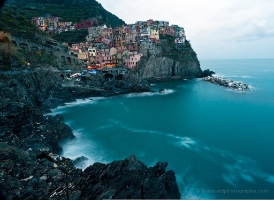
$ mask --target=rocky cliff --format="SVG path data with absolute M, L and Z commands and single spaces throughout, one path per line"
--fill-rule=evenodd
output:
M 174 44 L 174 37 L 167 35 L 160 35 L 161 43 L 156 46 L 159 51 L 152 51 L 148 50 L 148 53 L 144 54 L 134 70 L 133 69 L 134 73 L 138 73 L 139 76 L 146 79 L 153 79 L 162 80 L 174 78 L 199 78 L 203 77 L 203 72 L 200 67 L 200 63 L 195 52 L 192 48 L 190 42 L 186 40 L 184 44 Z
M 75 139 L 71 129 L 63 121 L 62 115 L 53 116 L 44 115 L 48 109 L 79 98 L 87 98 L 93 96 L 108 96 L 131 92 L 150 91 L 147 83 L 133 76 L 116 78 L 108 81 L 95 76 L 75 82 L 65 82 L 57 71 L 39 70 L 0 71 L 0 169 L 0 199 L 80 199 L 131 198 L 179 198 L 180 194 L 176 182 L 174 172 L 165 170 L 168 163 L 158 163 L 153 167 L 148 168 L 133 156 L 121 161 L 115 161 L 109 164 L 96 163 L 83 171 L 73 166 L 77 164 L 86 158 L 79 158 L 73 161 L 58 155 L 63 151 L 60 144 Z
M 148 58 L 145 58 L 139 63 L 143 65 L 143 66 L 139 68 L 139 74 L 144 78 L 151 79 L 149 78 L 168 79 L 173 77 L 190 78 L 194 78 L 201 77 L 202 71 L 199 62 L 196 60 L 191 60 L 177 61 L 165 56 L 153 55 Z

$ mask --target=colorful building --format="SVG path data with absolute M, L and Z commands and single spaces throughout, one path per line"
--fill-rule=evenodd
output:
M 142 55 L 142 54 L 137 53 L 137 51 L 132 51 L 131 53 L 130 51 L 125 59 L 125 66 L 127 66 L 129 68 L 134 68 L 140 60 Z
M 112 63 L 112 56 L 110 54 L 110 49 L 108 48 L 103 48 L 105 49 L 101 49 L 97 50 L 96 55 L 96 64 L 100 64 L 104 66 L 104 65 L 108 63 Z
M 78 23 L 74 25 L 74 27 L 76 30 L 79 29 L 88 29 L 89 27 L 93 27 L 98 25 L 98 21 L 97 20 L 93 20 L 87 19 L 88 20 L 83 20 Z

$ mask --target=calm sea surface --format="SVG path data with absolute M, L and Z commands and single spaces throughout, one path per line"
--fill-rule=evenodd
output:
M 64 146 L 64 156 L 74 158 L 82 155 L 89 158 L 87 165 L 97 162 L 107 163 L 116 160 L 121 160 L 133 154 L 144 163 L 149 166 L 155 165 L 157 161 L 165 161 L 169 163 L 168 168 L 174 170 L 182 198 L 274 198 L 274 60 L 201 60 L 201 68 L 215 71 L 217 76 L 221 76 L 236 81 L 241 81 L 251 86 L 253 90 L 245 92 L 232 90 L 221 86 L 206 82 L 201 79 L 180 80 L 152 85 L 152 89 L 156 91 L 160 88 L 165 88 L 166 92 L 162 94 L 156 93 L 131 94 L 108 98 L 93 98 L 85 100 L 81 100 L 53 110 L 54 114 L 61 113 L 73 130 L 77 138 L 74 142 Z

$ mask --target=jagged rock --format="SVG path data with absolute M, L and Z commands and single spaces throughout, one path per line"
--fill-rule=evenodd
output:
M 202 74 L 202 79 L 204 77 L 211 76 L 216 73 L 212 71 L 211 71 L 208 69 L 207 69 L 203 71 Z
M 122 161 L 115 161 L 107 165 L 97 163 L 89 167 L 84 172 L 90 175 L 84 188 L 85 192 L 83 198 L 86 199 L 111 198 L 118 199 L 124 199 L 128 198 L 139 199 L 145 199 L 152 198 L 156 199 L 161 198 L 180 198 L 180 194 L 177 186 L 174 173 L 170 171 L 166 172 L 165 170 L 167 163 L 157 165 L 151 168 L 147 168 L 144 164 L 137 160 L 135 156 L 131 156 L 126 159 Z M 94 187 L 90 187 L 91 184 Z M 107 191 L 109 192 L 102 192 Z
M 73 166 L 75 166 L 79 168 L 83 168 L 85 166 L 86 162 L 88 159 L 87 157 L 83 156 L 79 157 L 78 157 L 71 162 L 75 165 Z
M 176 183 L 175 174 L 171 171 L 166 171 L 167 163 L 157 163 L 156 166 L 148 168 L 134 156 L 130 156 L 124 160 L 118 161 L 114 161 L 109 164 L 96 163 L 90 166 L 84 171 L 74 168 L 71 160 L 64 158 L 57 163 L 55 167 L 48 159 L 48 155 L 44 153 L 40 154 L 39 162 L 35 161 L 36 156 L 23 151 L 17 148 L 0 142 L 0 156 L 4 159 L 0 161 L 1 171 L 0 178 L 2 187 L 6 197 L 12 199 L 16 198 L 21 199 L 29 198 L 38 199 L 47 199 L 49 198 L 62 199 L 68 196 L 72 199 L 82 199 L 127 198 L 179 198 L 180 194 Z M 6 168 L 4 163 L 13 163 L 11 168 Z

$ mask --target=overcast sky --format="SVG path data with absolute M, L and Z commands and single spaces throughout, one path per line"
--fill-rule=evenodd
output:
M 151 19 L 168 21 L 172 24 L 176 24 L 185 28 L 186 35 L 187 39 L 191 41 L 192 46 L 196 52 L 199 59 L 211 59 L 226 58 L 230 59 L 251 58 L 274 58 L 274 0 L 114 0 L 97 0 L 103 7 L 128 23 L 134 23 L 137 21 Z

